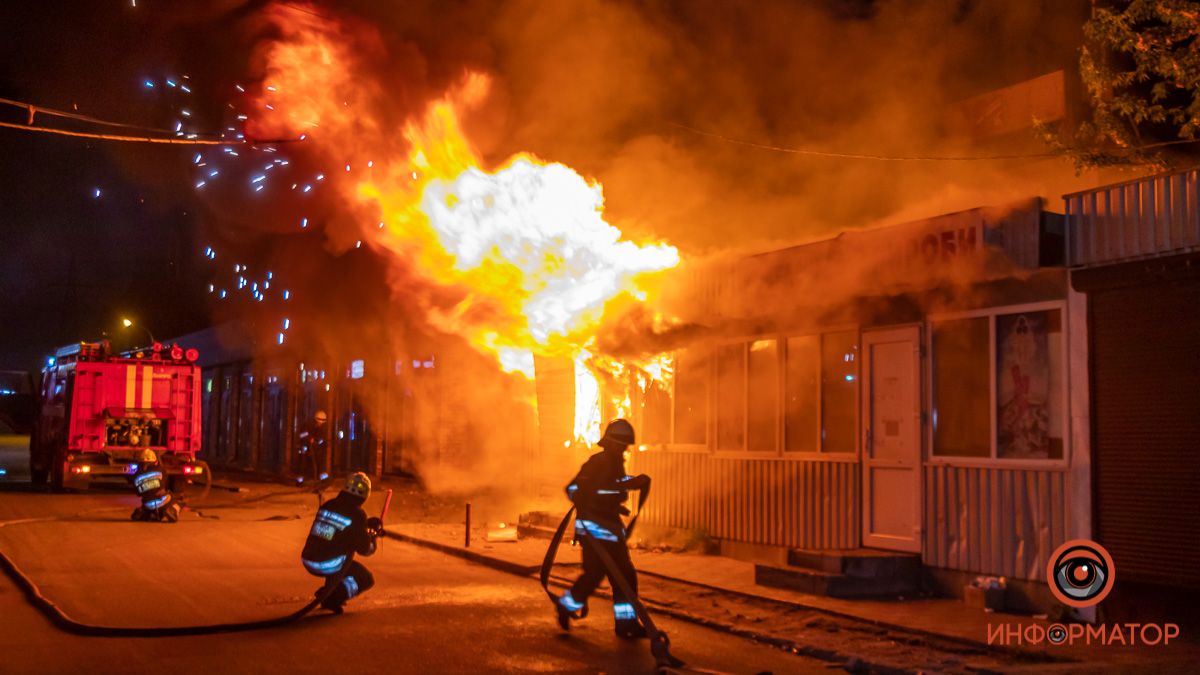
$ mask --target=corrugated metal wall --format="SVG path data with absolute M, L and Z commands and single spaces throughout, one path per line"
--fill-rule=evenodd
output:
M 1064 196 L 1067 222 L 1069 265 L 1084 266 L 1128 260 L 1155 254 L 1187 251 L 1200 245 L 1200 169 L 1182 173 L 1155 177 Z
M 726 540 L 801 548 L 850 548 L 859 546 L 859 499 L 857 463 L 834 461 L 804 461 L 780 459 L 745 459 L 718 457 L 703 453 L 648 451 L 634 454 L 629 463 L 631 473 L 647 473 L 654 479 L 653 492 L 643 517 L 647 523 L 682 529 L 704 529 L 710 536 Z
M 1017 470 L 927 465 L 925 469 L 925 494 L 924 563 L 930 566 L 1025 579 L 1044 580 L 1048 556 L 1066 539 L 1065 472 L 1046 470 Z

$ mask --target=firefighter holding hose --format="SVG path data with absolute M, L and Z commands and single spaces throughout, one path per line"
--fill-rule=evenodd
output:
M 365 473 L 357 472 L 348 476 L 345 486 L 338 496 L 320 506 L 301 554 L 302 564 L 308 572 L 325 580 L 324 586 L 315 593 L 319 597 L 329 590 L 320 606 L 341 615 L 345 603 L 374 586 L 374 578 L 364 565 L 353 559 L 354 555 L 370 556 L 376 551 L 376 539 L 382 534 L 382 522 L 380 518 L 366 516 L 363 506 L 371 491 L 371 481 Z
M 576 506 L 578 514 L 575 524 L 575 535 L 582 548 L 584 572 L 569 590 L 559 597 L 556 606 L 558 621 L 563 630 L 569 630 L 570 620 L 584 618 L 587 600 L 604 577 L 608 576 L 612 591 L 616 634 L 620 637 L 634 639 L 647 636 L 646 629 L 638 619 L 634 606 L 622 591 L 621 584 L 613 578 L 613 573 L 621 575 L 631 591 L 636 595 L 637 587 L 636 573 L 627 546 L 627 530 L 621 516 L 631 513 L 624 505 L 628 497 L 628 490 L 647 490 L 651 480 L 647 475 L 630 476 L 625 473 L 624 456 L 626 448 L 635 442 L 634 428 L 627 420 L 617 419 L 609 423 L 599 444 L 603 450 L 590 457 L 566 489 L 568 496 Z M 615 568 L 609 571 L 597 549 L 604 549 Z

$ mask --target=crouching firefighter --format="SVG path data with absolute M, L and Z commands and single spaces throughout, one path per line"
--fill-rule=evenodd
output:
M 628 497 L 628 490 L 648 491 L 650 478 L 643 474 L 635 477 L 625 474 L 624 454 L 627 447 L 635 442 L 633 426 L 625 419 L 617 419 L 609 423 L 599 444 L 603 450 L 590 457 L 565 490 L 576 508 L 575 537 L 582 547 L 583 573 L 570 589 L 558 598 L 556 608 L 559 625 L 569 631 L 570 620 L 584 618 L 588 599 L 604 577 L 608 577 L 612 592 L 616 634 L 623 638 L 641 638 L 647 635 L 645 627 L 640 623 L 632 601 L 621 589 L 626 586 L 635 595 L 637 591 L 637 578 L 627 545 L 628 532 L 621 516 L 631 514 L 624 505 Z M 613 566 L 612 571 L 605 565 L 604 556 L 596 550 L 603 549 Z M 614 573 L 621 575 L 626 583 L 622 584 L 613 578 Z
M 156 521 L 177 522 L 182 507 L 170 491 L 164 474 L 156 453 L 152 450 L 146 449 L 138 456 L 137 472 L 133 478 L 134 487 L 141 500 L 141 505 L 136 508 L 131 515 L 131 519 L 139 521 Z
M 370 556 L 376 551 L 376 538 L 382 534 L 382 523 L 379 518 L 367 517 L 362 507 L 371 491 L 371 482 L 364 473 L 358 472 L 348 476 L 344 489 L 334 498 L 322 504 L 317 513 L 301 555 L 303 565 L 308 572 L 325 580 L 324 586 L 315 593 L 317 597 L 325 596 L 320 606 L 335 613 L 342 614 L 344 603 L 374 586 L 374 578 L 362 564 L 354 559 L 355 555 Z

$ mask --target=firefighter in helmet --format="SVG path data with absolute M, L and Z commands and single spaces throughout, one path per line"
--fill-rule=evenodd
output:
M 649 488 L 650 480 L 646 475 L 630 476 L 625 473 L 624 456 L 626 448 L 635 442 L 634 428 L 627 420 L 617 419 L 609 423 L 599 443 L 602 450 L 589 458 L 565 490 L 576 507 L 578 515 L 575 524 L 575 535 L 582 548 L 584 572 L 569 590 L 559 597 L 556 607 L 559 624 L 565 630 L 569 630 L 570 620 L 583 618 L 588 599 L 604 577 L 608 576 L 613 595 L 613 608 L 617 635 L 624 638 L 640 638 L 646 635 L 645 629 L 639 621 L 630 598 L 626 598 L 595 549 L 603 548 L 615 564 L 615 572 L 624 578 L 633 592 L 637 591 L 636 573 L 627 546 L 625 524 L 621 517 L 630 513 L 624 505 L 628 497 L 628 490 Z
M 371 481 L 365 473 L 357 472 L 348 476 L 345 486 L 337 496 L 319 508 L 301 555 L 302 564 L 309 573 L 325 578 L 325 585 L 316 592 L 318 597 L 328 589 L 333 588 L 321 603 L 322 607 L 340 615 L 347 601 L 371 588 L 374 584 L 374 577 L 361 563 L 353 559 L 354 555 L 370 556 L 376 551 L 376 540 L 382 533 L 382 523 L 378 517 L 367 517 L 362 507 L 371 492 Z
M 181 507 L 168 488 L 166 479 L 156 453 L 152 450 L 146 449 L 139 454 L 137 466 L 138 470 L 133 479 L 134 487 L 142 502 L 131 514 L 131 519 L 146 521 L 152 520 L 174 522 L 178 520 Z
M 328 418 L 324 410 L 317 410 L 314 414 L 312 420 L 304 425 L 298 434 L 301 463 L 306 464 L 311 471 L 313 482 L 322 480 L 328 476 L 318 470 L 319 464 L 323 462 L 324 450 L 327 444 L 325 428 Z M 298 484 L 303 484 L 306 478 L 302 475 L 296 479 Z M 318 455 L 322 456 L 319 460 Z

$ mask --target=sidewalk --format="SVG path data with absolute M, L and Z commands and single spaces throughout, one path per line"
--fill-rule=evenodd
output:
M 757 585 L 754 580 L 754 564 L 722 556 L 681 553 L 652 552 L 634 549 L 631 553 L 639 574 L 656 576 L 718 591 L 786 603 L 795 606 L 866 621 L 877 625 L 898 628 L 976 644 L 986 644 L 986 625 L 1009 615 L 1013 621 L 1034 622 L 1039 620 L 1017 615 L 988 614 L 951 599 L 919 599 L 900 601 L 878 600 L 846 600 Z M 414 543 L 430 543 L 450 554 L 468 553 L 469 557 L 488 558 L 522 574 L 536 574 L 542 563 L 549 541 L 541 538 L 527 538 L 514 542 L 487 542 L 485 528 L 473 528 L 470 548 L 465 548 L 463 526 L 459 524 L 403 523 L 388 527 L 390 532 L 414 539 Z M 569 543 L 571 532 L 569 528 L 556 558 L 557 566 L 580 564 L 580 550 Z
M 1113 650 L 1080 645 L 1068 647 L 991 647 L 987 645 L 988 625 L 1003 623 L 1048 627 L 1050 622 L 1022 615 L 984 612 L 953 599 L 871 600 L 843 600 L 754 584 L 754 564 L 721 556 L 632 550 L 633 559 L 640 575 L 680 582 L 731 596 L 782 603 L 786 606 L 869 623 L 879 627 L 920 634 L 986 651 L 1045 656 L 1076 661 L 1068 669 L 1094 664 L 1120 669 L 1148 665 L 1146 658 L 1152 654 L 1159 666 L 1158 672 L 1175 672 L 1170 663 L 1195 663 L 1200 651 L 1194 644 L 1174 642 L 1171 649 L 1128 648 Z M 464 525 L 404 522 L 389 526 L 389 533 L 398 538 L 518 574 L 537 576 L 549 542 L 542 538 L 528 538 L 513 542 L 487 542 L 485 528 L 472 528 L 470 547 L 464 547 Z M 557 555 L 555 576 L 573 576 L 575 572 L 561 568 L 580 565 L 580 549 L 569 544 L 570 529 Z M 1037 668 L 1053 670 L 1059 666 L 1047 663 Z

